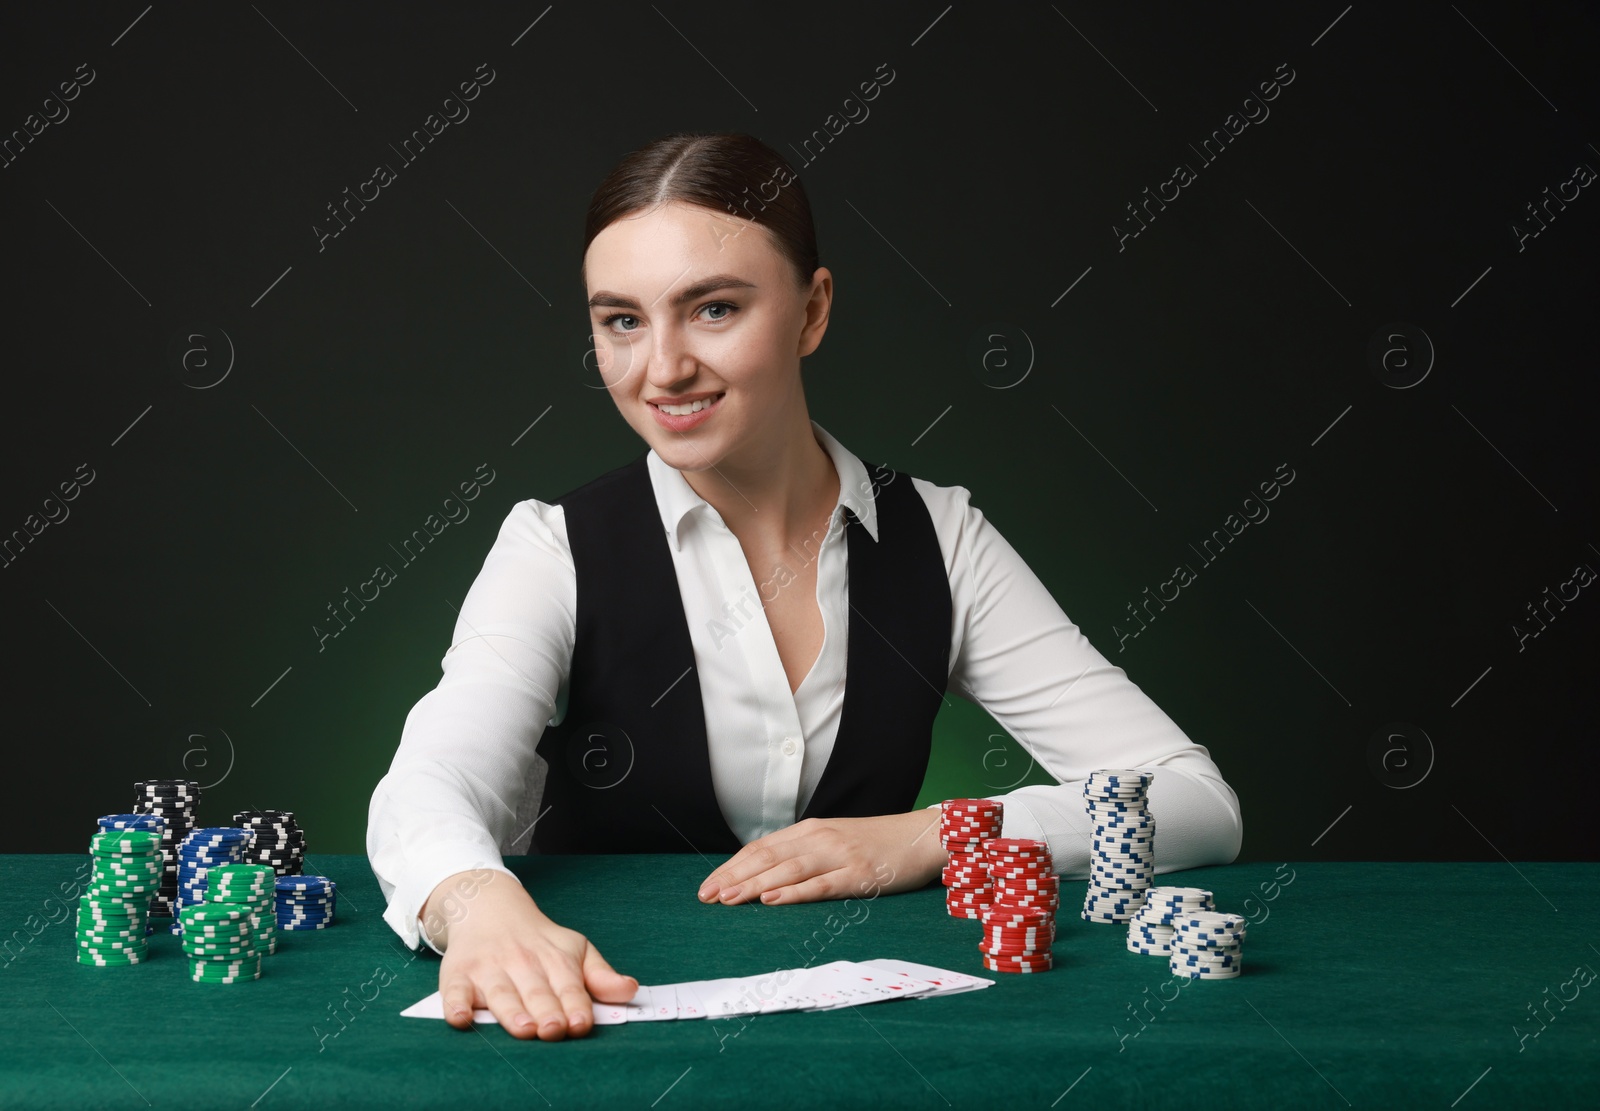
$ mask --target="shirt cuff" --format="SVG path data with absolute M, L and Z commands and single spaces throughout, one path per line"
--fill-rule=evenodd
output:
M 487 871 L 516 875 L 505 865 L 497 850 L 492 857 L 483 844 L 471 841 L 432 844 L 424 851 L 414 855 L 409 864 L 406 878 L 397 885 L 383 914 L 384 919 L 408 947 L 415 950 L 424 945 L 438 953 L 443 953 L 426 934 L 419 919 L 419 914 L 438 885 L 453 875 Z M 458 907 L 469 901 L 482 877 L 476 879 L 470 874 L 462 877 L 455 902 Z M 435 910 L 449 921 L 458 910 L 442 905 Z

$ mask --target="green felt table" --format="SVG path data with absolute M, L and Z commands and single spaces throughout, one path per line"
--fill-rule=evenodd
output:
M 146 964 L 110 970 L 76 965 L 72 920 L 60 912 L 80 857 L 39 855 L 3 857 L 4 1005 L 0 1025 L 0 1106 L 64 1108 L 223 1107 L 658 1107 L 1172 1107 L 1277 1108 L 1592 1106 L 1600 1101 L 1600 983 L 1589 983 L 1600 964 L 1600 865 L 1520 863 L 1243 864 L 1164 875 L 1163 882 L 1203 886 L 1251 921 L 1241 978 L 1200 984 L 1170 977 L 1164 959 L 1127 952 L 1123 927 L 1085 923 L 1072 912 L 1084 883 L 1067 881 L 1053 972 L 1028 976 L 991 974 L 999 982 L 980 992 L 823 1012 L 602 1027 L 586 1038 L 559 1043 L 516 1040 L 492 1024 L 470 1032 L 398 1013 L 437 987 L 438 958 L 408 953 L 381 918 L 381 894 L 364 856 L 315 856 L 308 866 L 340 882 L 338 924 L 321 932 L 284 933 L 260 980 L 236 986 L 191 983 L 176 937 L 157 933 Z M 978 923 L 946 916 L 940 887 L 857 902 L 773 907 L 701 906 L 693 895 L 707 862 L 689 855 L 509 858 L 508 862 L 556 919 L 586 932 L 618 968 L 651 983 L 762 973 L 818 961 L 896 957 L 979 974 Z

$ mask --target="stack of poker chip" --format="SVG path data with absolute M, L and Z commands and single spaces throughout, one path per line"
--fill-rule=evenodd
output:
M 152 814 L 114 814 L 100 817 L 96 822 L 102 831 L 131 829 L 154 833 L 159 839 L 164 832 L 165 823 L 163 818 Z M 165 870 L 164 856 L 158 843 L 156 852 L 160 866 L 157 890 L 153 893 L 145 909 L 146 933 L 153 932 L 153 925 L 149 920 L 153 912 L 151 908 L 160 896 L 160 884 L 164 882 Z
M 1176 917 L 1196 912 L 1213 910 L 1212 892 L 1197 888 L 1156 886 L 1147 890 L 1141 909 L 1129 920 L 1127 946 L 1130 951 L 1147 955 L 1170 955 Z
M 995 838 L 983 842 L 985 861 L 995 889 L 990 905 L 980 913 L 985 935 L 979 945 L 986 970 L 1023 973 L 1047 971 L 1053 966 L 1052 948 L 1055 937 L 1055 913 L 1059 906 L 1059 881 L 1047 843 L 1038 840 Z
M 954 917 L 977 918 L 980 912 L 991 900 L 994 891 L 983 849 L 984 841 L 1001 836 L 1003 821 L 1003 803 L 988 799 L 953 799 L 941 803 L 940 842 L 950 857 L 942 873 L 942 880 L 947 889 L 947 912 Z
M 191 831 L 179 847 L 179 876 L 177 908 L 181 914 L 183 908 L 206 902 L 206 886 L 208 873 L 214 867 L 240 863 L 251 838 L 251 832 L 235 827 L 204 827 Z M 182 933 L 181 922 L 175 921 L 172 933 Z
M 182 946 L 189 959 L 191 979 L 197 982 L 218 983 L 233 983 L 259 979 L 261 971 L 261 957 L 255 950 L 248 908 L 221 903 L 202 903 L 179 908 L 178 918 L 182 928 Z
M 213 904 L 233 906 L 247 910 L 255 955 L 262 956 L 276 954 L 276 875 L 271 867 L 252 864 L 227 864 L 211 868 L 206 879 L 207 900 Z
M 85 965 L 107 967 L 131 965 L 142 962 L 148 955 L 146 915 L 138 903 L 124 899 L 86 894 L 80 897 L 77 918 L 77 963 Z
M 148 954 L 146 931 L 150 900 L 160 885 L 162 869 L 159 833 L 150 830 L 114 829 L 97 832 L 91 839 L 93 870 L 89 888 L 80 898 L 77 928 L 77 960 L 81 964 L 105 967 L 140 963 Z
M 1203 911 L 1182 914 L 1174 918 L 1169 967 L 1172 974 L 1197 979 L 1221 979 L 1238 977 L 1242 968 L 1242 941 L 1245 935 L 1245 919 L 1239 915 Z
M 1089 880 L 1082 917 L 1091 922 L 1127 922 L 1140 908 L 1155 873 L 1154 849 L 1155 821 L 1148 809 L 1146 793 L 1154 774 L 1139 770 L 1096 770 L 1089 775 L 1083 790 L 1092 831 Z
M 270 866 L 278 876 L 302 874 L 305 848 L 303 831 L 298 827 L 293 813 L 288 811 L 251 809 L 234 813 L 234 824 L 254 832 L 254 840 L 244 859 L 249 863 Z
M 276 879 L 276 919 L 278 928 L 284 930 L 321 930 L 333 923 L 336 906 L 336 883 L 327 877 L 311 875 L 281 876 Z
M 198 783 L 188 780 L 154 780 L 135 782 L 136 800 L 134 811 L 162 818 L 163 824 L 161 840 L 164 864 L 162 883 L 151 905 L 151 916 L 164 918 L 173 917 L 178 903 L 179 848 L 195 824 L 195 812 L 201 793 Z

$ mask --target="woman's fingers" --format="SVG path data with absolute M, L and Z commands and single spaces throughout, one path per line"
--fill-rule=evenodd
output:
M 521 1038 L 539 1037 L 544 1040 L 558 1040 L 565 1037 L 567 1025 L 560 1003 L 551 992 L 542 975 L 536 978 L 525 976 L 519 984 L 505 970 L 495 969 L 487 973 L 487 982 L 479 985 L 485 1004 L 501 1026 L 514 1036 Z
M 549 990 L 558 1000 L 562 1016 L 564 1033 L 576 1037 L 583 1036 L 593 1024 L 593 1008 L 591 999 L 585 989 L 582 972 L 567 952 L 559 951 L 548 960 L 545 968 Z
M 810 853 L 796 850 L 795 855 L 778 856 L 770 867 L 745 879 L 733 888 L 724 891 L 719 897 L 725 904 L 753 901 L 769 891 L 794 885 L 849 865 L 850 861 L 835 853 Z
M 810 819 L 753 841 L 744 846 L 724 864 L 707 877 L 699 889 L 698 896 L 703 902 L 715 902 L 721 900 L 724 893 L 738 890 L 745 880 L 768 869 L 781 859 L 792 854 L 796 843 L 813 834 L 818 823 Z
M 441 968 L 441 996 L 445 1018 L 450 1025 L 462 1029 L 470 1027 L 473 1021 L 474 1001 L 474 985 L 469 977 Z
M 778 905 L 845 898 L 856 892 L 851 885 L 851 871 L 841 869 L 807 878 L 799 883 L 768 889 L 759 896 L 763 904 Z
M 585 987 L 592 998 L 611 1003 L 627 1003 L 638 993 L 639 983 L 636 977 L 617 973 L 593 944 L 589 942 L 582 963 L 582 970 Z
M 907 890 L 931 881 L 948 858 L 936 838 L 928 838 L 930 815 L 915 811 L 904 814 L 855 818 L 809 819 L 749 843 L 706 879 L 699 892 L 702 901 L 733 905 L 759 899 L 770 904 L 843 897 L 865 889 Z

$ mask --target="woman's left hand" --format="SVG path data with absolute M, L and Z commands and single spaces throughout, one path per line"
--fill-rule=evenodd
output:
M 698 893 L 701 902 L 731 905 L 758 899 L 767 905 L 859 897 L 874 888 L 883 892 L 914 890 L 936 879 L 948 857 L 939 840 L 940 810 L 929 808 L 904 814 L 854 818 L 807 819 L 747 844 L 703 882 Z

